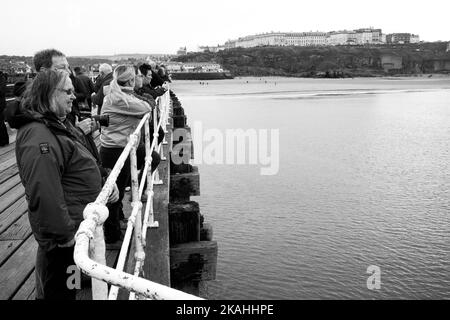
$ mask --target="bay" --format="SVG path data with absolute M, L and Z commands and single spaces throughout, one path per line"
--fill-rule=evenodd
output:
M 190 125 L 201 123 L 203 130 L 216 129 L 224 133 L 229 129 L 279 129 L 279 169 L 277 175 L 263 176 L 258 165 L 198 165 L 201 176 L 201 196 L 192 199 L 199 202 L 202 213 L 214 229 L 214 238 L 219 244 L 217 279 L 208 283 L 208 299 L 450 299 L 450 220 L 449 215 L 450 181 L 450 78 L 411 78 L 325 79 L 247 78 L 200 83 L 196 81 L 176 81 L 172 87 L 182 103 Z M 381 289 L 368 290 L 368 266 L 378 266 L 381 271 Z

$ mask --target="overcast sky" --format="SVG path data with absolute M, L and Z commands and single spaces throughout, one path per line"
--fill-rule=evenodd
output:
M 284 0 L 260 1 L 238 0 L 104 0 L 0 0 L 0 54 L 15 55 L 32 55 L 40 49 L 52 47 L 59 49 L 69 56 L 90 55 L 110 55 L 120 53 L 169 53 L 174 54 L 179 47 L 186 46 L 189 51 L 195 51 L 199 45 L 215 45 L 246 35 L 274 31 L 327 31 L 368 27 L 381 28 L 384 33 L 403 32 L 419 34 L 421 39 L 427 41 L 450 40 L 450 0 L 375 0 L 371 1 L 355 0 L 314 0 L 302 1 Z

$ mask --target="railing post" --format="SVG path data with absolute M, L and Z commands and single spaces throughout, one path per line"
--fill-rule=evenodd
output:
M 169 100 L 166 98 L 165 101 L 164 108 L 163 106 L 164 112 L 164 117 L 162 122 L 162 126 L 165 133 L 165 135 L 162 143 L 163 145 L 167 145 L 168 143 L 166 136 L 168 132 L 167 128 L 169 112 Z M 170 95 L 168 94 L 170 93 L 166 92 L 165 96 L 167 97 Z
M 158 152 L 160 153 L 162 162 L 167 160 L 163 151 L 160 151 L 162 147 L 160 146 L 163 145 L 167 145 L 168 143 L 166 138 L 167 132 L 166 115 L 167 117 L 167 103 L 166 105 L 167 100 L 166 98 L 168 94 L 167 91 L 164 96 L 163 95 L 164 99 L 160 99 L 160 103 L 161 107 L 160 106 L 161 111 L 160 124 L 162 128 L 165 133 L 162 143 L 158 147 Z
M 165 94 L 165 115 L 163 125 L 163 129 L 165 133 L 168 133 L 167 127 L 169 112 L 168 113 L 170 101 L 170 92 L 169 88 Z M 167 142 L 165 139 L 163 143 L 167 144 Z
M 153 139 L 155 146 L 158 146 L 158 139 L 159 135 L 158 130 L 159 132 L 158 121 L 158 114 L 157 110 L 159 107 L 161 99 L 159 96 L 157 99 L 157 104 L 154 109 L 153 112 L 153 119 L 154 137 Z M 158 167 L 155 171 L 155 176 L 154 183 L 155 185 L 159 185 L 163 183 L 159 176 Z M 159 149 L 157 151 L 159 154 Z
M 142 218 L 141 214 L 142 204 L 140 201 L 139 188 L 138 176 L 137 161 L 137 150 L 139 143 L 139 135 L 140 134 L 136 133 L 130 136 L 130 140 L 132 144 L 130 154 L 129 153 L 130 161 L 131 180 L 132 200 L 132 206 L 133 210 L 128 222 L 129 223 L 139 227 L 134 229 L 134 233 L 136 241 L 141 242 L 141 234 Z M 116 300 L 118 295 L 119 288 L 115 286 L 112 286 L 109 295 L 109 300 Z M 118 260 L 116 269 L 123 270 L 124 265 L 126 256 L 121 253 Z M 127 227 L 127 231 L 124 238 L 124 242 L 130 239 L 131 235 Z M 136 254 L 141 249 L 140 255 L 144 254 L 144 260 L 145 256 L 142 249 L 142 244 L 140 247 L 136 247 Z
M 153 200 L 153 174 L 151 171 L 152 157 L 152 153 L 150 139 L 150 135 L 149 120 L 147 120 L 145 127 L 145 139 L 146 159 L 146 163 L 148 163 L 147 178 L 146 176 L 147 184 L 147 204 L 145 213 L 144 218 L 143 241 L 143 245 L 145 246 L 145 240 L 147 225 L 150 227 L 159 227 L 158 221 L 154 221 Z
M 105 244 L 104 237 L 103 225 L 97 225 L 95 229 L 94 235 L 93 244 L 91 248 L 91 255 L 94 261 L 98 262 L 98 263 L 106 265 L 106 248 Z M 108 291 L 107 284 L 103 281 L 92 278 L 92 300 L 107 300 L 108 295 Z
M 92 204 L 88 204 L 84 210 L 83 215 L 85 220 L 89 219 L 95 223 L 94 233 L 91 235 L 91 246 L 89 247 L 90 255 L 95 262 L 106 265 L 106 252 L 103 229 L 103 224 L 106 220 L 109 214 L 106 206 L 94 203 L 90 203 Z M 107 300 L 108 292 L 107 283 L 98 279 L 92 278 L 92 300 Z

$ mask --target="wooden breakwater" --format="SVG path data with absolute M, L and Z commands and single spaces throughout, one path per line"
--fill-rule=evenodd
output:
M 166 136 L 168 143 L 163 145 L 163 153 L 167 160 L 161 162 L 158 169 L 162 184 L 154 186 L 154 202 L 155 220 L 159 222 L 159 228 L 149 228 L 147 233 L 146 258 L 142 277 L 193 294 L 199 295 L 204 281 L 215 279 L 217 258 L 217 242 L 212 241 L 212 227 L 204 222 L 197 202 L 190 201 L 190 197 L 200 195 L 200 181 L 198 169 L 188 163 L 174 164 L 171 155 L 173 130 L 184 128 L 189 131 L 183 109 L 177 97 L 172 94 L 173 116 L 169 118 Z M 18 173 L 14 150 L 15 144 L 13 140 L 10 145 L 0 148 L 0 289 L 0 300 L 11 299 L 34 299 L 34 288 L 35 284 L 34 267 L 37 244 L 32 234 L 28 219 L 27 208 L 24 192 Z M 108 266 L 115 267 L 120 246 L 107 246 L 106 259 Z M 124 270 L 133 274 L 134 264 L 134 242 L 132 242 Z M 84 300 L 91 298 L 89 282 L 84 281 L 76 299 Z M 173 141 L 174 145 L 181 143 L 192 145 L 192 139 Z M 121 290 L 118 299 L 128 299 L 128 293 Z M 124 200 L 124 210 L 131 209 L 127 196 Z M 99 146 L 99 132 L 94 135 L 97 146 Z M 207 298 L 203 292 L 201 296 Z
M 170 166 L 170 190 L 169 217 L 170 251 L 171 281 L 172 287 L 199 296 L 202 282 L 216 279 L 216 271 L 218 247 L 217 242 L 212 240 L 213 234 L 212 226 L 206 222 L 200 211 L 198 202 L 191 201 L 190 196 L 200 196 L 200 179 L 198 168 L 189 164 L 189 158 L 194 160 L 193 143 L 191 133 L 191 129 L 187 124 L 187 118 L 181 103 L 176 96 L 172 96 L 173 110 L 172 118 L 174 130 L 183 131 L 184 135 L 176 135 L 177 139 L 173 141 Z M 179 164 L 174 158 L 186 160 Z

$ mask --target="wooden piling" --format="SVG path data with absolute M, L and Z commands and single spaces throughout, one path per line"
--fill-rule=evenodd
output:
M 171 285 L 172 287 L 194 295 L 200 295 L 200 288 L 204 288 L 205 281 L 214 280 L 216 276 L 217 253 L 218 249 L 217 242 L 211 240 L 213 234 L 211 225 L 203 222 L 203 217 L 200 213 L 199 204 L 190 200 L 190 196 L 200 196 L 200 179 L 198 168 L 189 163 L 194 157 L 191 129 L 187 124 L 187 118 L 180 104 L 174 105 L 173 112 L 173 119 L 174 129 L 184 129 L 183 135 L 173 139 L 172 153 L 170 159 L 171 177 L 170 175 L 169 209 L 170 253 Z

